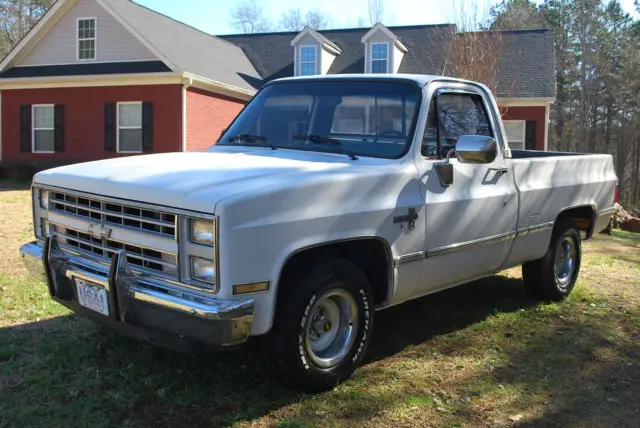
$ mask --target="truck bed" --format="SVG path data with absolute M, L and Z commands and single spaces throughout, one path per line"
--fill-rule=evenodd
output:
M 520 205 L 518 227 L 522 228 L 538 222 L 541 224 L 554 222 L 559 212 L 565 209 L 581 206 L 589 206 L 599 211 L 612 207 L 614 191 L 617 181 L 611 155 L 527 151 L 515 150 L 511 161 L 513 168 L 516 185 L 519 191 Z
M 529 150 L 515 150 L 511 149 L 512 159 L 538 158 L 553 157 L 578 156 L 587 154 L 582 153 L 562 152 L 543 151 Z

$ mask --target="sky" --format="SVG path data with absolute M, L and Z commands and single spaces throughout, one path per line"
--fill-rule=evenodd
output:
M 462 10 L 472 11 L 471 15 L 484 16 L 490 7 L 500 1 L 498 0 L 384 0 L 385 14 L 382 22 L 386 25 L 413 25 L 455 22 L 459 19 L 456 12 Z M 232 11 L 244 0 L 136 0 L 137 2 L 211 34 L 220 35 L 238 33 L 229 22 Z M 283 13 L 291 9 L 299 8 L 303 13 L 309 10 L 318 9 L 333 18 L 332 28 L 339 28 L 363 26 L 369 26 L 368 9 L 368 0 L 290 0 L 256 0 L 269 20 L 277 23 Z M 632 0 L 621 0 L 624 9 L 638 18 Z M 401 3 L 401 7 L 391 7 Z

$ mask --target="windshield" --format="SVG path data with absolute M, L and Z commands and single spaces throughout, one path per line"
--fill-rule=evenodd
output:
M 257 95 L 220 138 L 218 145 L 240 145 L 344 153 L 355 159 L 359 156 L 397 158 L 405 154 L 408 150 L 417 115 L 420 89 L 410 82 L 396 81 L 327 81 L 290 82 L 268 86 Z

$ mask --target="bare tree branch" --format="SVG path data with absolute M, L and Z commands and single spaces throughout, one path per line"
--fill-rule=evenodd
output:
M 369 0 L 368 4 L 368 8 L 369 20 L 372 26 L 379 22 L 381 22 L 384 18 L 384 0 Z
M 249 0 L 239 4 L 232 12 L 229 23 L 237 30 L 247 34 L 266 32 L 270 31 L 271 26 L 265 17 L 261 6 L 257 4 L 256 0 Z
M 306 27 L 306 22 L 299 8 L 291 9 L 283 14 L 280 20 L 280 28 L 285 31 L 301 31 Z

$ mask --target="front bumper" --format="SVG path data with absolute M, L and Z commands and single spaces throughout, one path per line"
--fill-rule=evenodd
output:
M 176 289 L 175 285 L 162 280 L 135 273 L 129 268 L 124 250 L 114 255 L 110 265 L 100 264 L 83 257 L 60 250 L 53 236 L 48 236 L 44 242 L 34 242 L 21 246 L 20 254 L 28 271 L 45 282 L 53 299 L 77 313 L 99 321 L 128 336 L 146 340 L 175 349 L 190 350 L 194 341 L 218 347 L 229 347 L 246 341 L 250 333 L 254 305 L 252 300 L 224 300 L 207 297 Z M 109 309 L 109 317 L 81 306 L 78 301 L 75 283 L 76 278 L 106 289 Z

